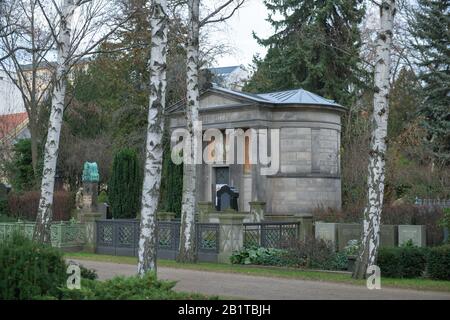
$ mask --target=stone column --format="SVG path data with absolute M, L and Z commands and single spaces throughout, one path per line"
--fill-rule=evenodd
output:
M 265 215 L 266 202 L 260 201 L 251 201 L 253 202 L 249 202 L 250 206 L 250 208 L 251 222 L 256 223 L 260 223 L 258 222 L 264 221 Z
M 85 243 L 84 250 L 88 252 L 95 253 L 96 243 L 96 222 L 94 222 L 98 219 L 101 219 L 102 214 L 100 213 L 84 213 L 82 216 L 82 223 L 84 223 L 85 227 L 85 239 L 86 239 Z
M 209 216 L 208 218 L 209 213 L 214 212 L 215 210 L 213 206 L 213 203 L 209 201 L 201 201 L 199 202 L 198 203 L 198 222 L 201 223 L 209 223 Z
M 244 229 L 243 222 L 246 215 L 241 213 L 235 213 L 225 212 L 219 215 L 219 222 L 220 226 L 219 237 L 219 246 L 218 263 L 230 263 L 230 257 L 234 251 L 239 250 L 243 248 L 244 240 Z
M 160 221 L 170 222 L 170 221 L 174 220 L 175 216 L 175 213 L 173 212 L 157 212 L 157 220 Z
M 314 236 L 313 231 L 313 220 L 312 216 L 306 216 L 302 217 L 298 217 L 296 221 L 300 222 L 299 229 L 299 233 L 300 239 L 305 240 Z

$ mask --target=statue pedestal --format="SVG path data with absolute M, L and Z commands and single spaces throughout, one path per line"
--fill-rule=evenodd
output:
M 97 202 L 98 192 L 98 183 L 96 182 L 83 182 L 83 197 L 82 201 L 83 203 L 82 210 L 85 212 L 97 212 L 98 210 Z

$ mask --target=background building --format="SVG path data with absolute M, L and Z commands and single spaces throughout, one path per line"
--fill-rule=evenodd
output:
M 218 86 L 229 89 L 234 90 L 241 91 L 246 82 L 249 78 L 249 74 L 245 67 L 241 65 L 233 66 L 212 68 L 208 69 L 213 75 L 212 82 Z

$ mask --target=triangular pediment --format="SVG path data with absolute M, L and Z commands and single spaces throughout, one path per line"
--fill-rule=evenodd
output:
M 212 91 L 209 91 L 200 96 L 200 108 L 218 107 L 227 106 L 231 106 L 242 105 L 247 104 L 252 102 L 251 100 L 225 93 Z

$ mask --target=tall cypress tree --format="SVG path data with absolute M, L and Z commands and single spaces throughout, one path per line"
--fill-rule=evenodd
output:
M 269 48 L 265 59 L 255 58 L 256 72 L 245 89 L 254 92 L 294 89 L 299 87 L 312 91 L 325 97 L 333 99 L 344 105 L 349 105 L 354 95 L 353 91 L 362 85 L 361 80 L 362 71 L 359 53 L 361 42 L 358 26 L 364 16 L 365 8 L 359 0 L 266 0 L 265 4 L 270 13 L 268 20 L 275 29 L 275 34 L 266 39 L 261 39 L 255 36 L 259 43 Z
M 108 187 L 108 194 L 113 217 L 118 219 L 131 218 L 136 218 L 140 208 L 140 203 L 142 178 L 142 174 L 139 168 L 138 158 L 136 152 L 130 149 L 123 149 L 117 153 L 114 159 L 111 176 Z
M 162 178 L 160 196 L 160 200 L 158 208 L 159 211 L 172 212 L 176 213 L 176 216 L 179 217 L 181 213 L 182 186 L 183 172 L 183 164 L 178 165 L 173 163 L 171 159 L 171 147 L 170 142 L 169 121 L 166 121 L 163 139 L 164 152 L 163 159 Z
M 450 0 L 418 0 L 418 5 L 411 23 L 411 32 L 415 40 L 413 45 L 418 52 L 419 61 L 419 65 L 422 71 L 419 77 L 423 84 L 424 100 L 420 112 L 424 117 L 424 125 L 428 133 L 428 138 L 433 152 L 437 160 L 442 164 L 450 164 L 450 158 L 450 41 Z

